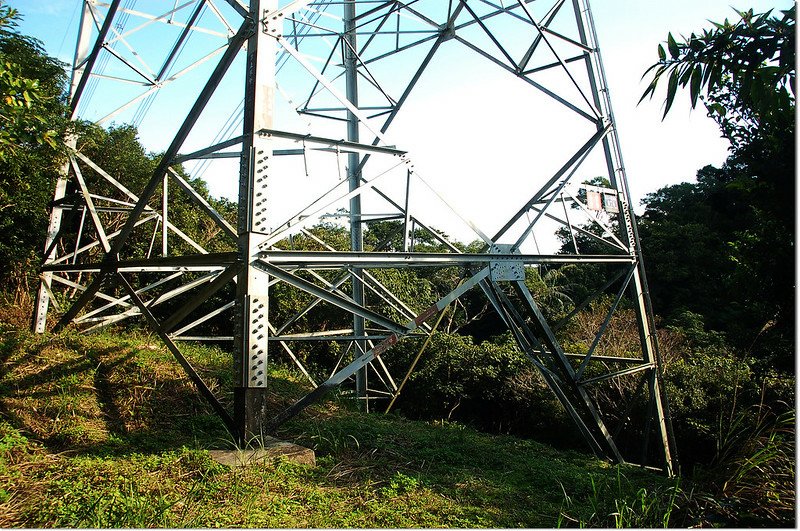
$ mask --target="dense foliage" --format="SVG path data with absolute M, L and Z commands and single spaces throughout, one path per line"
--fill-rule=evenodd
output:
M 742 12 L 741 22 L 720 24 L 679 44 L 670 34 L 653 68 L 654 78 L 645 95 L 652 95 L 662 77 L 668 81 L 666 111 L 671 107 L 679 86 L 689 86 L 692 105 L 702 100 L 732 145 L 731 155 L 722 168 L 702 167 L 695 182 L 665 187 L 647 196 L 639 225 L 655 311 L 668 391 L 684 471 L 703 483 L 707 497 L 683 501 L 692 523 L 786 523 L 791 517 L 786 501 L 793 497 L 795 260 L 794 255 L 794 8 L 778 17 Z M 522 356 L 483 296 L 475 289 L 450 307 L 398 401 L 397 409 L 411 417 L 467 423 L 486 431 L 519 434 L 562 445 L 576 440 L 569 421 L 536 369 Z M 0 139 L 0 278 L 7 293 L 29 293 L 34 287 L 53 186 L 66 157 L 56 141 L 70 132 L 62 94 L 65 83 L 63 65 L 45 55 L 39 43 L 15 32 L 13 10 L 0 5 L 0 80 L 3 135 Z M 133 127 L 124 125 L 103 129 L 78 122 L 79 149 L 114 175 L 124 175 L 130 190 L 142 189 L 160 157 L 144 150 Z M 609 278 L 605 266 L 588 267 L 528 269 L 525 281 L 550 321 L 557 320 Z M 460 280 L 461 272 L 454 269 L 368 272 L 419 311 L 449 291 Z M 586 352 L 611 303 L 601 296 L 558 331 L 560 341 L 573 352 Z M 170 194 L 173 219 L 212 251 L 229 249 L 215 242 L 217 227 L 199 216 L 179 191 Z M 632 309 L 619 308 L 598 351 L 619 354 L 639 341 Z M 341 250 L 349 246 L 348 234 L 340 225 L 321 224 L 283 244 L 295 249 L 320 250 L 320 239 Z M 275 286 L 270 310 L 277 323 L 291 317 L 313 298 L 282 283 Z M 375 221 L 365 233 L 365 249 L 402 249 L 399 223 Z M 319 305 L 299 318 L 307 329 L 323 331 L 349 327 L 328 305 Z M 343 352 L 318 344 L 296 352 L 318 375 L 324 375 Z M 411 339 L 392 350 L 393 374 L 408 367 L 421 345 Z M 595 398 L 602 404 L 615 404 L 629 384 L 622 378 L 618 384 L 597 387 Z M 564 252 L 592 253 L 594 239 L 562 233 Z M 443 251 L 435 235 L 419 229 L 414 237 L 418 250 Z M 208 199 L 232 222 L 236 207 L 227 201 Z M 141 254 L 150 241 L 147 235 L 134 233 L 131 243 Z M 206 332 L 231 326 L 229 322 L 209 320 Z M 580 518 L 580 523 L 609 524 L 609 520 Z M 208 198 L 203 181 L 191 184 Z M 376 293 L 368 293 L 368 303 L 379 304 Z M 403 320 L 399 312 L 386 311 L 390 317 Z M 110 188 L 104 192 L 113 199 L 118 192 Z
M 56 141 L 63 138 L 67 127 L 67 111 L 62 98 L 62 93 L 66 80 L 63 64 L 47 56 L 39 42 L 17 32 L 16 23 L 19 16 L 15 10 L 0 3 L 0 280 L 7 289 L 17 287 L 28 288 L 28 281 L 37 259 L 36 254 L 42 244 L 47 224 L 47 209 L 60 165 L 64 159 Z

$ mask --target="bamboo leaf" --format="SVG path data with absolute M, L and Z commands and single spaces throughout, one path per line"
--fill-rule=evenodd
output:
M 673 70 L 669 78 L 667 94 L 665 104 L 665 110 L 662 119 L 665 118 L 671 107 L 674 101 L 675 96 L 677 91 L 678 83 L 678 74 L 676 70 Z
M 668 39 L 667 43 L 670 54 L 673 59 L 678 59 L 680 54 L 678 46 L 670 31 L 668 35 Z
M 693 70 L 691 78 L 690 88 L 691 104 L 693 109 L 695 108 L 700 93 L 702 77 L 702 69 L 701 65 L 697 65 Z

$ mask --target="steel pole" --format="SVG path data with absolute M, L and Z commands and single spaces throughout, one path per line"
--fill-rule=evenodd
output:
M 262 424 L 266 417 L 269 309 L 268 276 L 264 271 L 253 266 L 258 257 L 259 247 L 267 237 L 268 183 L 272 153 L 272 140 L 258 132 L 273 127 L 273 117 L 275 77 L 275 39 L 270 36 L 261 21 L 265 14 L 277 8 L 278 0 L 251 0 L 249 15 L 255 23 L 255 31 L 248 37 L 243 130 L 243 143 L 240 164 L 238 210 L 238 258 L 243 265 L 238 277 L 235 309 L 236 323 L 234 352 L 237 375 L 237 383 L 234 392 L 234 417 L 240 445 L 262 436 L 265 432 Z
M 346 98 L 354 107 L 358 108 L 358 79 L 356 25 L 356 0 L 346 0 L 344 4 L 344 34 L 343 39 L 346 92 Z M 350 198 L 350 212 L 349 216 L 351 244 L 351 250 L 355 252 L 363 251 L 363 227 L 361 219 L 362 212 L 360 194 Z M 348 155 L 347 177 L 350 192 L 360 187 L 360 154 L 351 151 Z M 368 412 L 369 408 L 367 392 L 367 366 L 365 365 L 355 373 L 357 399 L 362 409 Z M 360 268 L 354 268 L 351 274 L 352 296 L 355 303 L 364 307 L 365 298 Z M 347 110 L 347 141 L 359 143 L 359 120 L 352 111 Z M 358 315 L 354 315 L 353 320 L 354 336 L 364 337 L 365 319 Z M 359 357 L 366 352 L 366 342 L 362 340 L 355 340 L 355 356 Z

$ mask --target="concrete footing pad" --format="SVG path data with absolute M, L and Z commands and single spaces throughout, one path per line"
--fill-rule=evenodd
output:
M 288 442 L 266 436 L 258 444 L 258 448 L 239 450 L 241 449 L 227 450 L 209 450 L 211 457 L 218 463 L 232 467 L 239 467 L 267 463 L 281 457 L 295 463 L 315 466 L 315 454 L 313 450 Z

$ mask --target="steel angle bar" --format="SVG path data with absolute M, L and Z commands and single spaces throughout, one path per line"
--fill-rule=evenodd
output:
M 558 61 L 532 68 L 521 72 L 522 76 L 527 76 L 557 67 L 562 66 Z M 587 54 L 581 54 L 583 55 L 574 56 L 564 59 L 564 63 L 568 64 L 574 62 L 585 60 Z
M 612 248 L 617 249 L 629 255 L 629 249 L 626 247 L 621 247 L 614 242 L 603 238 L 591 232 L 584 229 L 577 225 L 573 225 L 572 229 L 577 232 L 582 234 L 596 241 L 607 245 Z M 566 227 L 568 226 L 568 222 L 550 213 L 545 211 L 544 216 Z M 534 205 L 530 209 L 536 212 L 541 212 L 543 211 Z
M 116 116 L 152 94 L 158 91 L 160 87 L 153 85 L 145 85 L 143 86 L 151 86 L 148 90 L 134 97 L 104 116 L 98 119 L 94 123 L 97 125 L 102 125 Z M 114 79 L 114 81 L 130 82 L 131 81 L 120 79 Z M 109 76 L 96 76 L 102 78 L 109 79 Z
M 120 313 L 111 315 L 92 318 L 80 321 L 81 324 L 92 323 L 97 323 L 82 330 L 82 333 L 89 334 L 97 330 L 102 329 L 129 318 L 142 315 L 137 306 L 133 305 L 128 309 Z
M 483 280 L 479 285 L 492 306 L 498 315 L 507 327 L 511 330 L 512 324 L 508 317 L 507 313 L 503 309 L 491 284 L 488 280 Z
M 141 194 L 138 201 L 115 243 L 111 254 L 117 254 L 127 239 L 133 229 L 133 225 L 147 206 L 147 202 L 154 192 L 181 146 L 199 117 L 202 110 L 215 92 L 217 87 L 248 37 L 253 32 L 253 22 L 246 18 L 235 36 L 231 39 L 225 52 L 209 78 L 187 116 L 161 159 L 150 180 Z
M 587 150 L 583 154 L 576 162 L 569 173 L 559 184 L 556 188 L 549 192 L 545 192 L 540 199 L 544 199 L 545 197 L 549 196 L 544 205 L 534 218 L 533 221 L 530 221 L 526 229 L 513 245 L 512 250 L 517 250 L 532 231 L 535 225 L 541 218 L 544 213 L 556 199 L 572 178 L 577 171 L 582 165 L 591 152 L 591 150 Z
M 242 144 L 244 137 L 241 135 L 188 154 L 178 155 L 173 159 L 173 166 L 188 161 L 198 159 L 210 154 L 215 153 L 232 146 Z M 241 154 L 238 151 L 237 156 Z
M 564 317 L 554 324 L 552 328 L 555 333 L 570 321 L 569 320 L 582 310 L 588 306 L 588 304 L 604 293 L 612 284 L 621 278 L 626 273 L 625 269 L 621 269 L 608 280 L 603 286 L 592 293 L 577 305 Z
M 466 2 L 462 2 L 462 4 L 469 13 L 484 32 L 508 61 L 515 71 L 519 71 L 519 66 L 513 58 L 509 54 L 496 38 L 494 35 Z
M 337 288 L 339 287 L 333 285 L 333 284 L 313 270 L 306 270 L 307 274 L 308 273 L 325 286 L 332 293 L 337 294 L 345 298 L 349 297 L 349 295 Z
M 51 280 L 75 289 L 80 291 L 84 291 L 87 287 L 83 285 L 72 281 L 68 279 L 52 273 Z M 108 301 L 112 301 L 116 304 L 118 303 L 126 306 L 130 306 L 129 304 L 120 302 L 120 299 L 113 296 L 107 295 L 99 291 L 96 296 L 101 299 Z
M 381 340 L 386 338 L 389 334 L 385 332 L 379 334 L 359 335 L 355 335 L 354 333 L 337 335 L 336 334 L 316 335 L 315 333 L 303 334 L 292 334 L 272 336 L 267 339 L 271 342 L 292 341 L 313 342 L 311 341 L 339 342 L 348 341 L 346 342 L 373 340 Z
M 211 51 L 199 59 L 188 65 L 181 70 L 171 75 L 166 79 L 160 82 L 162 88 L 166 85 L 180 78 L 194 70 L 214 57 L 225 51 L 228 45 L 225 44 Z
M 53 278 L 47 278 L 43 275 L 40 275 L 40 285 L 41 287 L 49 298 L 49 302 L 52 302 L 54 307 L 57 311 L 61 311 L 61 307 L 56 298 L 52 290 L 52 282 Z M 36 320 L 34 316 L 34 326 L 36 326 Z
M 590 346 L 576 373 L 576 378 L 580 379 L 598 344 L 605 332 L 623 296 L 629 285 L 636 267 L 631 268 L 621 286 L 611 306 L 608 311 L 606 316 Z
M 402 392 L 404 387 L 417 365 L 422 355 L 430 343 L 433 337 L 433 332 L 437 330 L 445 314 L 446 309 L 439 312 L 436 322 L 431 329 L 431 333 L 427 336 L 408 369 L 400 384 L 396 388 L 392 397 L 384 413 L 384 414 L 388 414 L 395 402 Z
M 401 166 L 409 163 L 407 159 L 403 159 L 393 166 L 352 190 L 329 201 L 309 214 L 305 218 L 297 220 L 293 225 L 291 221 L 298 218 L 295 217 L 280 226 L 285 228 L 272 232 L 266 240 L 261 244 L 261 248 L 269 247 L 292 234 L 296 234 L 302 228 L 304 228 L 318 219 L 320 214 L 333 205 L 339 202 L 347 200 L 359 196 L 379 182 L 387 177 L 392 171 Z M 346 181 L 341 181 L 336 187 L 337 187 Z
M 552 352 L 546 349 L 539 338 L 530 327 L 518 309 L 510 300 L 508 296 L 497 283 L 487 279 L 483 283 L 484 291 L 487 295 L 496 301 L 495 307 L 501 318 L 507 325 L 517 341 L 520 348 L 529 360 L 541 371 L 558 381 L 572 381 L 568 378 L 564 379 L 563 370 L 561 375 L 557 374 L 558 367 L 554 367 L 552 363 L 546 364 L 540 354 L 545 354 L 551 362 Z
M 603 229 L 621 248 L 625 248 L 624 244 L 618 239 L 611 228 L 598 218 L 596 214 L 592 213 L 585 204 L 576 197 L 568 190 L 565 191 L 580 208 L 590 219 L 592 221 Z
M 283 325 L 279 327 L 277 333 L 281 333 L 318 304 L 322 299 L 317 298 L 309 303 L 292 317 L 287 320 Z M 342 275 L 332 282 L 325 281 L 330 287 L 336 290 L 350 278 L 350 273 L 347 272 Z M 334 248 L 329 245 L 309 231 L 302 229 L 301 231 L 303 234 L 317 242 L 328 250 L 336 252 Z M 388 242 L 390 238 L 387 238 L 387 240 L 378 244 L 377 248 L 383 248 Z
M 104 48 L 107 35 L 112 26 L 112 23 L 121 2 L 121 0 L 112 0 L 107 12 L 102 26 L 99 31 L 97 38 L 93 47 L 83 66 L 83 72 L 77 86 L 74 91 L 70 102 L 72 118 L 76 118 L 77 109 L 82 95 L 101 49 Z
M 195 3 L 195 0 L 189 0 L 179 5 L 175 2 L 172 9 L 159 15 L 148 14 L 130 9 L 127 7 L 120 10 L 123 13 L 145 19 L 145 22 L 126 31 L 117 28 L 112 29 L 116 37 L 108 40 L 106 44 L 114 44 L 118 41 L 125 42 L 128 37 L 156 23 L 172 24 L 174 20 L 173 16 L 180 11 Z M 181 25 L 185 30 L 187 25 Z M 200 2 L 201 7 L 203 2 Z M 124 31 L 124 33 L 119 32 Z
M 599 362 L 608 363 L 639 364 L 640 364 L 646 361 L 641 358 L 631 358 L 600 355 L 593 355 L 591 360 Z M 564 352 L 564 354 L 567 358 L 572 359 L 581 360 L 585 358 L 585 354 L 581 353 Z
M 168 168 L 168 173 L 190 197 L 194 203 L 198 205 L 215 223 L 222 231 L 235 241 L 238 237 L 237 231 L 232 227 L 230 223 L 209 204 L 207 200 L 200 195 L 191 185 L 176 172 L 172 168 Z
M 110 249 L 110 245 L 103 226 L 96 209 L 93 201 L 90 195 L 77 162 L 74 157 L 70 156 L 70 161 L 73 167 L 74 176 L 78 184 L 85 203 L 96 230 L 99 239 L 106 254 Z
M 542 40 L 542 34 L 540 30 L 539 32 L 535 37 L 533 42 L 523 56 L 519 63 L 519 70 L 526 74 L 530 72 L 523 72 L 529 63 L 532 56 L 538 47 Z M 540 23 L 540 27 L 548 27 L 552 22 L 563 6 L 566 0 L 560 0 L 555 3 L 544 17 Z
M 67 223 L 62 223 L 60 219 L 58 225 L 55 229 L 54 233 L 48 234 L 46 241 L 46 247 L 43 256 L 48 258 L 44 262 L 49 262 L 57 258 L 56 250 L 58 245 L 65 234 L 67 226 L 71 226 L 74 222 L 77 208 L 64 209 L 68 211 Z M 76 243 L 74 249 L 77 249 L 84 226 L 86 213 L 86 207 L 81 207 L 81 218 L 78 227 L 78 235 L 76 239 Z M 54 204 L 53 211 L 56 208 Z
M 205 287 L 190 300 L 183 304 L 180 309 L 174 313 L 166 320 L 162 323 L 163 331 L 167 333 L 204 302 L 212 295 L 218 291 L 241 272 L 241 264 L 235 262 L 221 272 Z
M 69 261 L 70 258 L 73 258 L 73 263 L 75 257 L 100 245 L 99 241 L 95 240 L 77 249 L 72 253 L 66 254 L 48 263 L 48 265 L 57 264 L 61 264 Z M 142 218 L 136 223 L 134 228 L 158 218 L 157 214 L 153 214 Z M 120 231 L 119 230 L 107 235 L 108 239 L 112 240 L 119 235 Z
M 527 76 L 521 75 L 517 71 L 460 36 L 456 35 L 453 38 L 481 56 L 534 87 L 545 94 L 584 118 L 593 123 L 597 123 L 597 118 L 586 112 L 549 89 Z
M 403 317 L 410 317 L 414 315 L 413 310 L 409 307 L 400 299 L 396 296 L 385 286 L 367 270 L 362 270 L 364 277 L 368 279 L 384 293 L 386 297 L 390 298 L 395 304 L 399 306 L 402 311 L 407 313 Z M 429 331 L 430 331 L 430 327 L 426 324 L 421 325 Z M 380 297 L 384 300 L 387 300 L 382 296 Z M 388 303 L 392 304 L 391 302 L 387 301 Z M 375 289 L 371 287 L 371 289 Z
M 75 151 L 75 156 L 85 163 L 101 176 L 133 201 L 138 203 L 140 198 L 107 172 L 84 155 Z M 168 220 L 163 220 L 166 221 L 166 226 L 184 241 L 197 250 L 202 253 L 208 253 L 205 249 Z M 158 217 L 163 215 L 148 205 L 145 205 L 143 212 L 154 213 Z M 113 233 L 117 236 L 121 231 Z
M 330 391 L 338 386 L 364 367 L 374 359 L 388 350 L 404 336 L 416 329 L 420 324 L 440 312 L 451 302 L 463 294 L 489 275 L 488 267 L 457 287 L 447 295 L 421 313 L 404 328 L 400 329 L 354 360 L 348 365 L 335 373 L 327 380 L 299 400 L 294 404 L 273 418 L 269 425 L 272 432 L 279 426 L 299 413 L 304 409 L 321 398 Z
M 187 341 L 198 342 L 202 341 L 215 342 L 230 342 L 234 341 L 234 336 L 179 336 L 177 337 L 172 337 L 172 341 Z
M 539 328 L 543 334 L 542 339 L 566 375 L 570 377 L 566 382 L 571 382 L 571 387 L 575 382 L 575 373 L 554 335 L 524 282 L 519 281 L 511 283 L 517 293 L 527 304 L 539 325 Z M 605 443 L 609 452 L 608 457 L 618 462 L 624 462 L 615 442 L 608 431 L 591 398 L 582 387 L 574 384 L 574 388 L 583 407 L 594 420 L 595 424 Z
M 308 372 L 305 367 L 299 359 L 290 348 L 286 342 L 282 340 L 277 340 L 281 346 L 286 352 L 298 368 L 311 384 L 316 387 L 318 385 L 312 377 Z M 274 339 L 276 331 L 274 327 L 271 323 L 267 323 L 269 331 L 274 335 L 267 340 Z
M 369 268 L 402 268 L 460 266 L 478 266 L 497 261 L 514 261 L 526 264 L 566 264 L 579 263 L 632 264 L 636 260 L 628 255 L 584 255 L 562 254 L 552 255 L 505 253 L 492 254 L 484 253 L 449 253 L 391 252 L 356 252 L 268 250 L 258 253 L 262 261 L 286 268 L 300 268 L 304 269 L 323 268 L 341 268 L 353 266 Z
M 575 88 L 576 88 L 584 101 L 589 107 L 599 121 L 601 113 L 589 99 L 572 74 L 567 65 L 552 45 L 545 34 L 546 28 L 542 28 L 536 21 L 526 4 L 520 0 L 516 0 L 525 12 L 529 19 L 539 32 L 544 42 L 559 62 Z M 590 51 L 588 47 L 569 39 L 571 43 L 578 46 L 585 51 Z
M 195 7 L 190 16 L 184 28 L 165 59 L 155 79 L 159 81 L 164 77 L 179 53 L 182 46 L 188 37 L 197 19 L 205 6 L 205 0 L 198 0 Z
M 319 298 L 316 298 L 307 304 L 304 308 L 297 312 L 291 317 L 281 326 L 277 330 L 277 334 L 280 334 L 290 326 L 305 315 L 323 300 Z M 348 271 L 329 285 L 337 289 L 351 277 Z
M 415 216 L 409 216 L 412 223 L 426 231 L 435 239 L 440 243 L 448 248 L 451 252 L 456 253 L 461 253 L 463 252 L 450 242 L 443 237 L 439 232 L 431 228 L 427 225 L 422 222 Z
M 517 13 L 519 6 L 515 4 L 505 6 L 501 4 L 499 5 L 496 3 L 485 0 L 479 0 L 479 3 L 490 6 L 494 11 L 481 15 L 478 19 L 482 21 L 488 20 L 495 17 L 503 15 L 507 15 L 527 24 L 531 22 L 525 17 Z M 471 20 L 463 23 L 455 29 L 462 29 L 477 24 L 477 20 Z M 469 0 L 458 0 L 460 4 L 464 4 Z M 530 3 L 536 0 L 525 0 L 526 3 Z
M 358 109 L 343 95 L 323 75 L 282 36 L 278 36 L 276 41 L 291 55 L 338 100 L 358 119 L 360 123 L 385 144 L 389 144 L 384 136 L 382 132 L 374 129 L 365 115 Z
M 407 328 L 384 317 L 366 308 L 355 303 L 350 299 L 340 296 L 292 274 L 287 272 L 282 269 L 262 260 L 254 262 L 254 266 L 265 271 L 269 274 L 278 278 L 323 300 L 386 328 L 391 331 L 397 333 L 407 333 Z
M 105 48 L 107 52 L 143 79 L 147 86 L 153 86 L 157 84 L 154 78 L 155 74 L 154 72 L 147 73 L 132 64 L 113 48 L 109 44 L 118 40 L 122 42 L 125 47 L 129 49 L 140 62 L 142 62 L 140 55 L 134 51 L 127 42 L 126 40 L 118 36 L 118 37 L 106 43 Z M 150 70 L 149 66 L 142 64 L 146 69 Z
M 157 333 L 178 362 L 183 368 L 187 375 L 194 384 L 200 393 L 209 403 L 232 435 L 237 433 L 236 426 L 233 419 L 189 362 L 183 355 L 180 350 L 166 333 L 162 331 L 157 320 L 150 311 L 148 307 L 141 300 L 136 292 L 123 275 L 118 273 L 117 275 L 123 286 L 146 319 L 153 331 Z
M 377 356 L 377 361 L 381 369 L 388 380 L 389 384 L 387 385 L 385 380 L 380 376 L 380 371 L 371 364 L 372 368 L 381 380 L 384 385 L 387 389 L 391 389 L 393 392 L 397 391 L 398 387 L 386 365 L 381 356 Z M 375 348 L 374 342 L 370 339 L 368 342 L 371 348 Z
M 440 193 L 417 172 L 413 171 L 412 174 L 432 192 L 442 203 L 462 221 L 478 236 L 489 246 L 493 245 L 494 241 L 489 238 L 472 220 L 463 215 L 448 202 L 444 198 Z
M 234 307 L 236 301 L 232 301 L 216 309 L 193 321 L 174 331 L 169 334 L 172 339 L 182 339 L 181 334 L 213 318 L 227 310 Z
M 96 321 L 95 316 L 115 306 L 122 306 L 128 308 L 132 308 L 131 304 L 127 302 L 130 296 L 116 297 L 111 297 L 100 292 L 95 297 L 110 301 L 110 303 L 97 308 L 82 315 L 74 320 L 77 323 Z M 158 280 L 141 288 L 137 289 L 137 293 L 141 294 L 161 286 L 183 275 L 183 272 L 178 272 Z M 109 316 L 101 316 L 100 320 L 107 318 Z
M 146 270 L 163 270 L 189 268 L 187 267 L 200 268 L 206 267 L 217 269 L 222 269 L 226 266 L 236 261 L 237 253 L 208 253 L 204 254 L 162 257 L 143 259 L 120 260 L 114 262 L 113 269 L 123 271 Z M 94 263 L 65 265 L 66 266 L 45 264 L 42 270 L 57 271 L 99 271 L 103 266 L 105 262 Z
M 590 385 L 611 379 L 627 375 L 634 374 L 641 371 L 655 368 L 655 363 L 651 362 L 624 369 L 610 373 L 594 377 L 580 380 L 576 383 L 581 386 L 585 386 Z
M 336 149 L 340 152 L 345 153 L 363 153 L 389 155 L 400 157 L 407 155 L 407 151 L 397 149 L 392 146 L 377 146 L 339 139 L 326 138 L 317 136 L 270 129 L 261 129 L 256 133 L 262 136 L 280 138 L 306 143 L 323 144 L 326 148 Z
M 155 296 L 146 303 L 149 308 L 152 308 L 176 297 L 196 287 L 212 280 L 216 275 L 214 272 L 194 280 L 184 285 L 178 286 L 167 292 Z M 131 313 L 127 311 L 120 314 L 109 316 L 104 321 L 103 318 L 92 320 L 94 321 L 101 320 L 99 324 L 87 330 L 90 331 L 96 328 L 101 328 L 114 322 L 118 322 L 124 319 L 138 315 L 138 313 Z M 140 288 L 139 293 L 145 290 Z M 172 277 L 179 276 L 179 273 Z M 166 282 L 169 278 L 163 280 Z
M 543 185 L 540 189 L 498 232 L 492 240 L 497 241 L 529 210 L 533 207 L 550 188 L 579 160 L 589 151 L 595 147 L 608 133 L 611 129 L 611 125 L 609 124 L 604 127 L 593 134 L 591 138 L 558 170 L 548 182 Z

